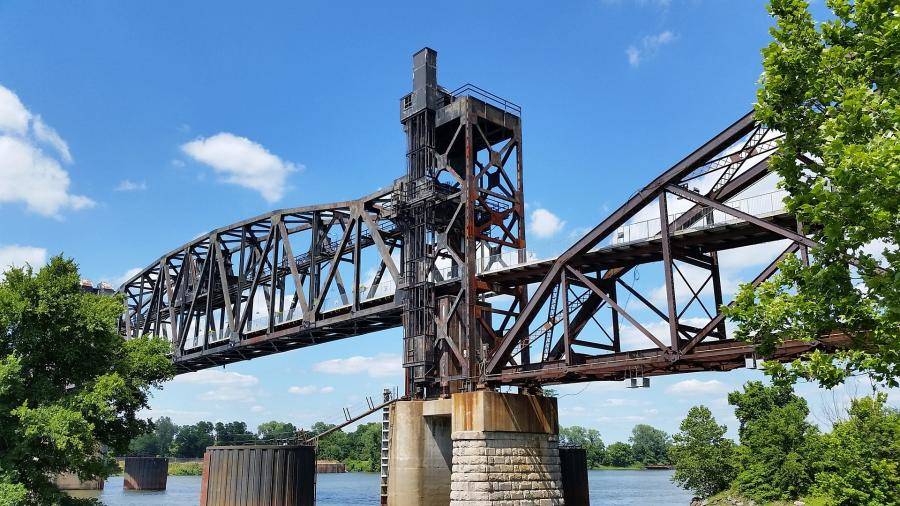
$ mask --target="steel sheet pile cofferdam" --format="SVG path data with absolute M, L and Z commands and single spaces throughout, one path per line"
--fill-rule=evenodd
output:
M 780 135 L 744 116 L 655 179 L 607 217 L 582 217 L 599 223 L 558 257 L 538 261 L 526 246 L 521 107 L 470 84 L 450 92 L 437 84 L 436 52 L 426 47 L 413 56 L 413 91 L 400 99 L 400 120 L 407 139 L 406 173 L 382 190 L 356 200 L 279 210 L 218 229 L 166 254 L 121 286 L 128 307 L 119 324 L 125 337 L 156 333 L 172 340 L 172 359 L 182 373 L 401 326 L 406 396 L 424 399 L 504 384 L 529 388 L 549 383 L 620 379 L 705 370 L 730 370 L 755 357 L 752 345 L 729 339 L 721 308 L 725 302 L 719 265 L 723 250 L 776 242 L 782 254 L 746 281 L 757 285 L 776 272 L 778 260 L 817 247 L 783 206 L 783 192 L 760 189 Z M 661 265 L 665 296 L 662 302 L 629 283 L 627 273 L 644 264 Z M 815 347 L 832 347 L 846 342 L 846 335 L 829 335 L 815 342 L 787 342 L 770 358 L 789 359 Z M 651 330 L 620 302 L 623 297 L 636 301 L 663 324 Z M 622 343 L 628 329 L 642 344 Z M 702 271 L 701 277 L 683 275 L 687 268 Z M 668 209 L 677 199 L 685 209 Z

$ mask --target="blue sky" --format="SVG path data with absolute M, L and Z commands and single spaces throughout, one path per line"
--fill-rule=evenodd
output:
M 752 108 L 760 66 L 759 49 L 767 43 L 770 21 L 761 2 L 697 0 L 601 0 L 574 2 L 457 2 L 445 9 L 428 9 L 429 3 L 280 2 L 258 6 L 240 2 L 142 3 L 1 1 L 0 11 L 0 263 L 40 263 L 58 251 L 77 259 L 85 278 L 119 284 L 127 274 L 201 233 L 272 209 L 356 198 L 402 175 L 404 142 L 399 122 L 398 99 L 410 89 L 412 53 L 426 45 L 439 51 L 439 81 L 449 89 L 470 81 L 524 106 L 525 193 L 530 213 L 537 213 L 528 244 L 540 256 L 550 256 L 575 240 L 580 230 L 594 225 L 649 180 Z M 270 357 L 175 380 L 153 398 L 152 415 L 169 415 L 178 422 L 243 419 L 252 426 L 272 418 L 303 424 L 341 417 L 341 407 L 365 404 L 363 399 L 399 382 L 400 331 L 394 330 Z M 759 373 L 743 371 L 653 379 L 651 389 L 628 390 L 618 383 L 560 387 L 561 422 L 596 426 L 607 440 L 624 440 L 635 422 L 649 423 L 672 432 L 691 404 L 705 403 L 734 430 L 733 414 L 723 400 L 726 393 Z M 801 386 L 816 410 L 833 403 L 832 394 Z M 736 253 L 730 274 L 737 280 L 756 252 Z M 649 291 L 659 282 L 649 270 L 642 280 Z

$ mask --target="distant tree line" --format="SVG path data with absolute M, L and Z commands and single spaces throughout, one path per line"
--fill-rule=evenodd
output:
M 128 453 L 132 455 L 147 455 L 184 458 L 201 458 L 208 446 L 246 444 L 275 444 L 297 441 L 300 430 L 290 422 L 269 421 L 259 425 L 256 431 L 250 431 L 246 422 L 238 421 L 213 423 L 208 421 L 201 421 L 191 425 L 176 425 L 167 417 L 160 417 L 151 423 L 151 429 L 131 440 Z M 321 439 L 318 446 L 318 458 L 322 460 L 334 460 L 344 462 L 350 471 L 375 472 L 380 466 L 381 429 L 379 422 L 358 425 L 353 432 L 336 431 Z M 335 426 L 318 421 L 305 433 L 311 435 L 321 433 Z
M 589 469 L 599 469 L 605 467 L 641 467 L 653 465 L 670 465 L 669 452 L 671 445 L 671 438 L 666 432 L 645 424 L 638 424 L 633 429 L 628 442 L 616 442 L 606 446 L 597 430 L 577 426 L 561 427 L 560 432 L 560 444 L 578 446 L 586 450 L 587 465 Z

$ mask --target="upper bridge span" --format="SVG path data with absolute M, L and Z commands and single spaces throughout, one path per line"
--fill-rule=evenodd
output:
M 755 354 L 751 345 L 729 339 L 721 309 L 725 303 L 718 254 L 739 247 L 771 243 L 780 249 L 773 262 L 743 281 L 759 284 L 775 272 L 778 260 L 789 254 L 805 257 L 815 245 L 784 206 L 784 194 L 773 187 L 767 164 L 780 136 L 746 115 L 660 174 L 609 216 L 579 217 L 598 224 L 555 258 L 537 259 L 526 246 L 520 107 L 471 85 L 450 92 L 436 84 L 436 53 L 425 49 L 414 57 L 414 91 L 400 100 L 401 122 L 407 135 L 406 173 L 383 189 L 356 200 L 279 210 L 214 230 L 163 255 L 120 287 L 128 305 L 120 326 L 126 337 L 152 333 L 171 339 L 174 363 L 182 373 L 396 327 L 404 327 L 403 350 L 407 396 L 428 397 L 500 384 L 520 385 L 612 379 L 738 367 Z M 664 303 L 628 283 L 624 275 L 635 267 L 650 264 L 661 267 Z M 772 358 L 790 359 L 811 348 L 839 346 L 847 338 L 835 334 L 813 342 L 788 342 Z M 626 330 L 637 335 L 642 344 L 622 343 Z M 623 295 L 637 302 L 635 308 L 619 302 Z M 649 328 L 646 315 L 664 325 Z M 701 277 L 684 275 L 687 269 L 703 272 Z

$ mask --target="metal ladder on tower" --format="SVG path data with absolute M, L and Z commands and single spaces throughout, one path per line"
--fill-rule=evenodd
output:
M 380 505 L 386 505 L 388 498 L 388 481 L 389 459 L 390 437 L 390 404 L 386 404 L 382 410 L 381 444 L 380 465 Z M 383 394 L 385 403 L 391 400 L 392 394 L 390 389 L 384 389 Z

